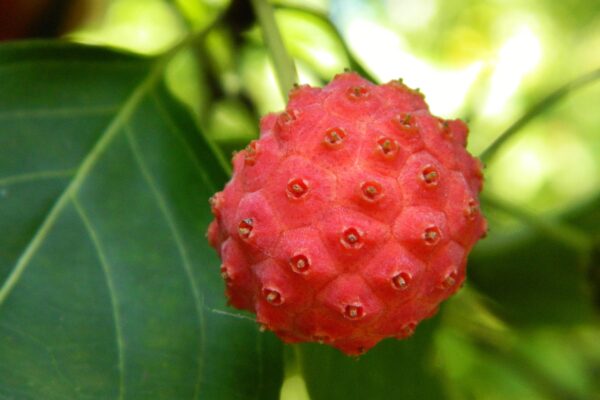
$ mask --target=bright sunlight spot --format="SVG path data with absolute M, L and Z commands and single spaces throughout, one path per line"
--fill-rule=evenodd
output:
M 154 0 L 147 0 L 143 2 L 132 0 L 117 0 L 110 5 L 104 20 L 99 28 L 77 32 L 72 36 L 75 40 L 92 44 L 98 43 L 125 48 L 138 52 L 151 54 L 161 52 L 173 45 L 183 34 L 183 27 L 171 8 L 164 1 Z
M 497 115 L 503 112 L 510 100 L 517 91 L 523 79 L 537 67 L 541 60 L 542 56 L 542 47 L 540 41 L 534 32 L 528 26 L 522 26 L 517 29 L 515 33 L 505 41 L 498 52 L 498 56 L 494 67 L 494 71 L 491 78 L 490 89 L 482 111 L 485 116 Z
M 429 23 L 437 10 L 437 0 L 421 0 L 417 1 L 413 0 L 386 0 L 386 8 L 389 13 L 389 18 L 396 25 L 403 29 L 410 30 L 421 28 Z
M 416 57 L 406 50 L 406 46 L 398 35 L 376 23 L 360 18 L 351 21 L 347 31 L 349 41 L 377 76 L 383 81 L 400 78 L 404 79 L 409 86 L 420 88 L 425 93 L 432 112 L 441 115 L 453 115 L 461 107 L 470 88 L 479 75 L 483 67 L 483 63 L 479 61 L 473 63 L 464 68 L 451 70 L 438 68 L 427 62 Z
M 330 52 L 324 49 L 316 47 L 306 49 L 315 59 L 318 59 L 320 64 L 325 67 L 330 68 L 337 68 L 339 64 L 338 59 Z
M 539 136 L 523 136 L 505 152 L 501 154 L 494 162 L 493 169 L 488 172 L 489 181 L 494 193 L 507 193 L 513 202 L 520 203 L 524 203 L 531 200 L 538 192 L 544 182 L 548 171 L 545 166 L 549 160 L 546 160 L 543 153 L 543 142 Z
M 600 183 L 600 175 L 594 171 L 599 171 L 593 156 L 593 151 L 576 132 L 566 129 L 560 129 L 544 142 L 550 157 L 554 162 L 546 166 L 550 171 L 552 188 L 563 198 L 571 199 L 575 198 L 579 199 L 591 195 Z
M 490 168 L 488 172 L 490 186 L 493 193 L 506 193 L 510 195 L 512 201 L 523 204 L 534 202 L 538 203 L 538 207 L 546 207 L 559 206 L 563 199 L 581 199 L 593 194 L 595 189 L 600 182 L 600 178 L 592 171 L 597 171 L 592 151 L 585 143 L 582 138 L 563 125 L 543 125 L 532 129 L 529 135 L 520 138 L 504 152 L 500 153 L 498 158 Z M 545 193 L 544 198 L 539 197 L 541 193 Z

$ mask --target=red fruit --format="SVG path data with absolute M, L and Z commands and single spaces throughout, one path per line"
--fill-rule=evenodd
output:
M 464 279 L 467 254 L 486 231 L 486 222 L 479 209 L 478 195 L 482 185 L 481 163 L 465 151 L 467 126 L 459 120 L 446 121 L 431 115 L 421 94 L 408 88 L 398 81 L 377 86 L 354 73 L 343 73 L 323 89 L 300 85 L 292 91 L 287 109 L 279 114 L 268 114 L 261 122 L 261 137 L 235 156 L 233 177 L 224 190 L 216 194 L 211 203 L 215 218 L 208 231 L 209 241 L 223 259 L 222 272 L 230 305 L 257 313 L 257 321 L 287 342 L 314 341 L 329 344 L 350 355 L 361 354 L 386 337 L 405 338 L 411 335 L 420 321 L 433 315 L 441 302 L 458 290 Z

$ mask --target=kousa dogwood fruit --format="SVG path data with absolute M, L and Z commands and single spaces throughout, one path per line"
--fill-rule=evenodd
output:
M 350 355 L 362 354 L 382 339 L 392 337 L 402 339 L 411 336 L 419 322 L 435 314 L 440 303 L 458 290 L 464 280 L 467 256 L 474 245 L 486 232 L 486 222 L 480 211 L 478 196 L 482 188 L 482 164 L 465 150 L 468 128 L 461 120 L 445 120 L 431 114 L 422 95 L 399 81 L 376 85 L 351 72 L 338 75 L 325 87 L 296 86 L 291 92 L 285 111 L 266 115 L 261 121 L 260 137 L 233 157 L 233 176 L 225 188 L 210 200 L 215 218 L 208 228 L 208 239 L 222 259 L 221 271 L 230 305 L 255 313 L 258 322 L 287 342 L 315 341 L 331 345 Z

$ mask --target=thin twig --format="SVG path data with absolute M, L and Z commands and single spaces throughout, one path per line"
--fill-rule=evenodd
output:
M 600 78 L 600 68 L 597 69 L 570 82 L 559 88 L 530 108 L 527 112 L 500 135 L 488 148 L 483 151 L 479 157 L 485 164 L 489 162 L 505 142 L 537 116 L 545 111 L 564 97 L 573 92 Z
M 546 236 L 555 240 L 563 244 L 581 254 L 588 254 L 592 247 L 592 240 L 583 232 L 573 227 L 538 216 L 520 207 L 491 194 L 484 192 L 482 195 L 482 201 L 489 206 L 497 209 L 513 217 L 538 231 Z

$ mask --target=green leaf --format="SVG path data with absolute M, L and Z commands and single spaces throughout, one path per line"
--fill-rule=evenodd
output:
M 600 193 L 597 193 L 595 197 L 591 198 L 588 202 L 580 205 L 573 210 L 567 218 L 569 223 L 587 233 L 592 241 L 592 246 L 589 257 L 586 261 L 586 283 L 585 287 L 590 289 L 595 310 L 597 316 L 600 312 Z
M 314 344 L 299 345 L 299 355 L 300 365 L 312 400 L 357 399 L 383 400 L 390 399 L 445 399 L 441 384 L 432 364 L 433 333 L 438 324 L 438 318 L 421 322 L 414 335 L 410 339 L 401 341 L 393 340 L 385 340 L 358 359 L 351 358 L 332 348 Z
M 589 322 L 593 316 L 589 292 L 584 284 L 586 276 L 578 252 L 553 239 L 527 229 L 507 235 L 500 235 L 492 224 L 489 237 L 479 245 L 469 259 L 469 278 L 478 290 L 493 300 L 496 311 L 510 323 L 528 327 L 539 325 L 570 325 Z
M 360 61 L 356 58 L 337 26 L 334 24 L 329 16 L 315 9 L 309 7 L 287 4 L 277 8 L 281 10 L 307 16 L 306 20 L 314 19 L 321 22 L 325 26 L 329 28 L 333 39 L 337 47 L 336 51 L 342 51 L 347 59 L 350 69 L 360 74 L 360 75 L 374 83 L 379 82 L 376 78 L 364 68 Z
M 204 234 L 211 218 L 207 198 L 222 186 L 228 175 L 186 110 L 169 95 L 162 78 L 167 58 L 145 59 L 94 48 L 59 43 L 28 43 L 0 46 L 0 278 L 0 398 L 39 399 L 112 398 L 116 399 L 277 398 L 281 380 L 281 346 L 273 336 L 259 333 L 253 319 L 225 307 L 216 253 L 208 246 Z
M 532 106 L 516 121 L 507 129 L 503 132 L 480 154 L 479 158 L 485 163 L 489 163 L 497 153 L 500 148 L 511 138 L 536 117 L 546 111 L 555 104 L 567 96 L 588 85 L 600 79 L 600 67 L 558 88 L 536 103 Z

